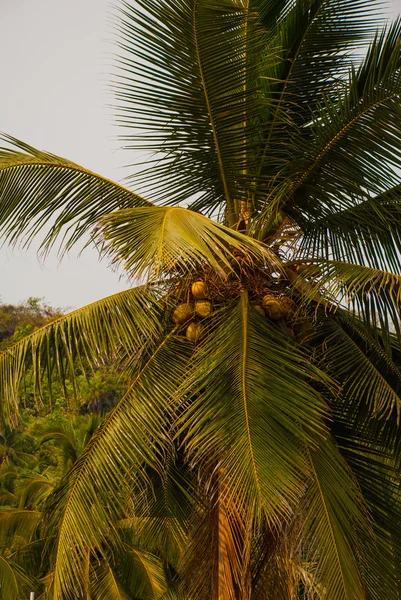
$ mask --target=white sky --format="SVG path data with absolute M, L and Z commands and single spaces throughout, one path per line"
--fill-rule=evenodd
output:
M 121 166 L 129 162 L 133 157 L 118 149 L 111 113 L 106 107 L 105 82 L 110 71 L 108 55 L 112 52 L 110 27 L 106 23 L 111 10 L 109 0 L 0 0 L 0 79 L 2 86 L 0 97 L 0 130 L 40 148 L 68 158 L 112 179 L 118 180 L 122 178 Z M 0 250 L 0 300 L 7 302 L 16 302 L 32 296 L 44 297 L 52 306 L 77 307 L 126 288 L 124 282 L 103 263 L 99 265 L 95 251 L 86 251 L 82 257 L 71 256 L 59 265 L 56 259 L 49 260 L 44 267 L 40 265 L 33 250 L 28 252 Z M 401 13 L 401 0 L 390 0 L 390 12 Z

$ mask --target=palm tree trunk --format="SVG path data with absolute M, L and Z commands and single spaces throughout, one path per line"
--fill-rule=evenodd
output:
M 212 600 L 249 600 L 251 589 L 251 560 L 252 518 L 247 518 L 246 511 L 240 506 L 240 502 L 227 493 L 227 488 L 223 478 L 223 474 L 221 470 L 217 477 L 216 493 L 214 499 L 215 547 L 215 559 L 214 563 Z
M 216 509 L 216 525 L 217 529 L 216 544 L 216 561 L 213 586 L 213 591 L 212 600 L 236 600 L 235 592 L 231 566 L 230 555 L 231 538 L 230 525 L 228 521 L 226 508 L 222 499 L 218 499 Z

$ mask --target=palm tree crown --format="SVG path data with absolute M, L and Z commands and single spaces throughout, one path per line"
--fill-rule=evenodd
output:
M 372 600 L 401 598 L 400 488 L 401 334 L 399 313 L 401 253 L 401 20 L 387 26 L 380 22 L 380 3 L 361 0 L 138 0 L 121 3 L 119 27 L 120 55 L 114 88 L 125 147 L 149 152 L 147 166 L 124 187 L 57 156 L 42 152 L 6 135 L 0 154 L 0 228 L 4 241 L 27 244 L 45 228 L 42 247 L 45 253 L 57 243 L 64 253 L 90 233 L 100 252 L 125 267 L 128 277 L 142 284 L 61 317 L 0 353 L 1 418 L 7 427 L 18 422 L 19 386 L 28 363 L 33 369 L 39 405 L 44 376 L 74 379 L 78 371 L 107 358 L 120 366 L 129 381 L 128 391 L 93 434 L 79 458 L 48 493 L 26 541 L 41 547 L 45 598 L 236 600 Z M 8 580 L 11 567 L 0 567 L 0 579 Z M 25 563 L 15 566 L 23 581 Z

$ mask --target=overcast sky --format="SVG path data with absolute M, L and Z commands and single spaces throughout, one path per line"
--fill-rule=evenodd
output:
M 108 16 L 112 11 L 110 2 L 105 0 L 0 0 L 0 77 L 2 88 L 0 99 L 0 130 L 40 148 L 68 158 L 112 179 L 122 180 L 121 168 L 131 157 L 119 149 L 110 111 L 106 107 L 105 82 L 110 71 L 111 37 Z M 34 251 L 0 250 L 0 301 L 15 302 L 33 296 L 44 297 L 52 306 L 77 307 L 126 288 L 125 283 L 104 264 L 99 264 L 95 252 L 88 251 L 80 258 L 72 255 L 60 265 L 53 257 L 44 267 L 39 264 Z M 401 0 L 390 0 L 390 9 L 394 14 L 401 13 Z

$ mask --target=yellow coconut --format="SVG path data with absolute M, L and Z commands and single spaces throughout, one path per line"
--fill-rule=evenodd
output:
M 279 320 L 282 316 L 281 304 L 279 300 L 274 296 L 268 293 L 263 299 L 263 307 L 268 317 L 273 320 Z
M 210 315 L 212 311 L 212 306 L 210 301 L 206 300 L 200 300 L 195 303 L 195 310 L 196 314 L 202 318 L 207 318 L 205 317 L 211 316 Z
M 253 308 L 253 309 L 261 315 L 264 316 L 266 315 L 265 311 L 262 306 L 258 305 L 254 305 Z
M 201 323 L 190 323 L 187 328 L 186 331 L 186 338 L 190 341 L 196 344 L 202 332 L 203 327 Z
M 189 320 L 193 315 L 193 305 L 188 303 L 182 303 L 177 306 L 173 313 L 172 319 L 175 324 L 182 324 Z
M 192 284 L 192 293 L 194 297 L 199 299 L 206 298 L 208 297 L 209 293 L 208 287 L 205 281 L 197 281 Z

